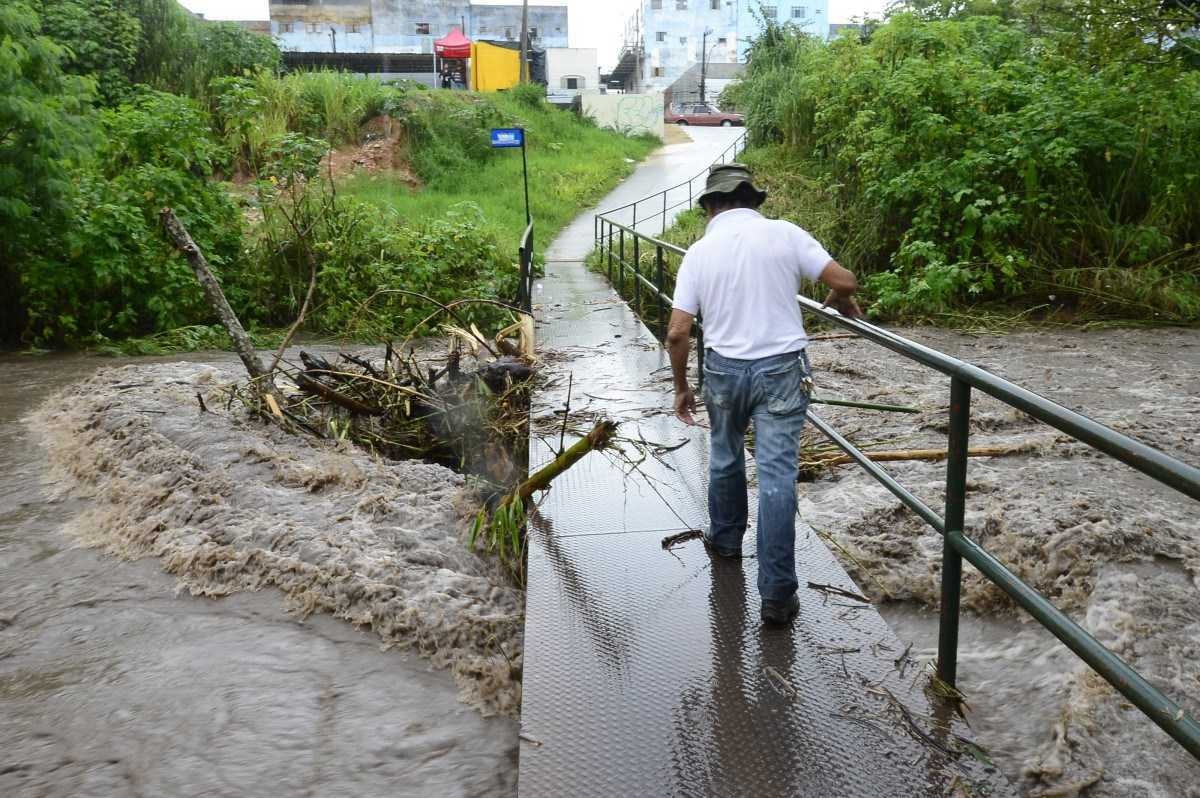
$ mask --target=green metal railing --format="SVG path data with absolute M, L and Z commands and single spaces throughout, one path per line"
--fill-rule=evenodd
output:
M 979 390 L 1088 445 L 1191 498 L 1200 501 L 1200 470 L 978 367 L 912 341 L 864 321 L 848 318 L 804 296 L 796 297 L 803 309 L 870 341 L 951 377 L 945 507 L 941 516 L 810 409 L 808 417 L 812 424 L 911 510 L 943 536 L 937 675 L 952 686 L 956 684 L 962 561 L 967 560 L 1196 758 L 1200 757 L 1200 725 L 1177 704 L 964 533 L 971 392 Z M 634 307 L 642 308 L 641 293 L 644 289 L 657 301 L 659 334 L 672 299 L 666 292 L 664 257 L 683 257 L 685 249 L 647 235 L 601 214 L 595 218 L 596 245 L 611 281 L 627 293 L 627 268 L 634 287 Z M 652 247 L 655 253 L 650 276 L 642 273 L 641 255 Z M 696 329 L 701 380 L 703 372 L 703 328 L 698 319 Z M 626 260 L 627 245 L 634 257 Z
M 519 282 L 515 305 L 528 313 L 532 311 L 532 296 L 534 276 L 534 226 L 531 220 L 524 230 L 519 248 Z

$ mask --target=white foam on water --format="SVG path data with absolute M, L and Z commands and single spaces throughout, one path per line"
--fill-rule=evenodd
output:
M 241 377 L 234 371 L 186 362 L 105 369 L 49 398 L 29 420 L 45 441 L 53 467 L 65 490 L 95 500 L 66 530 L 81 543 L 127 559 L 156 557 L 191 595 L 214 597 L 271 586 L 285 593 L 288 609 L 301 615 L 322 611 L 375 631 L 384 646 L 408 647 L 454 675 L 461 699 L 488 714 L 518 715 L 520 705 L 524 598 L 494 563 L 467 550 L 465 538 L 473 497 L 462 475 L 427 462 L 386 462 L 350 445 L 293 435 L 247 415 L 236 402 L 228 411 L 216 389 Z M 210 412 L 200 413 L 196 393 L 204 394 Z

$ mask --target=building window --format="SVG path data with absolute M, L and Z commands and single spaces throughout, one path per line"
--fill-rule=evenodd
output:
M 688 10 L 688 0 L 676 0 L 676 10 Z
M 308 22 L 306 25 L 306 32 L 311 34 L 320 32 L 320 28 L 319 23 L 313 22 Z
M 792 7 L 792 18 L 797 19 L 804 19 L 807 15 L 807 11 L 806 7 Z
M 761 7 L 764 18 L 773 20 L 778 18 L 778 6 L 764 6 Z
M 725 46 L 727 45 L 727 39 L 726 37 L 722 37 L 718 39 L 718 45 Z
M 657 31 L 656 34 L 656 42 L 666 42 L 667 33 L 664 31 Z
M 430 35 L 430 23 L 426 22 L 415 23 L 415 35 Z
M 664 77 L 664 67 L 653 67 L 652 72 L 652 77 Z
M 279 24 L 279 33 L 294 33 L 294 22 L 284 22 Z
M 651 0 L 651 10 L 661 10 L 663 6 L 662 4 L 662 0 Z
M 680 38 L 679 36 L 679 41 L 680 45 L 686 45 L 687 43 L 688 37 L 686 36 L 681 36 Z
M 585 79 L 577 76 L 571 76 L 562 78 L 563 88 L 571 90 L 577 90 L 585 88 Z
M 538 39 L 539 35 L 538 28 L 536 27 L 529 27 L 529 34 L 530 38 L 534 40 Z
M 710 9 L 715 11 L 720 9 L 721 0 L 710 0 Z

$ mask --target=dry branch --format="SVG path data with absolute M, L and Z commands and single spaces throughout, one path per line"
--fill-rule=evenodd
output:
M 236 352 L 250 374 L 256 392 L 280 399 L 271 372 L 264 368 L 255 351 L 252 343 L 226 298 L 219 283 L 213 274 L 204 256 L 182 223 L 170 208 L 162 208 L 160 218 L 169 237 L 176 248 L 184 254 L 203 290 L 209 304 L 230 336 Z

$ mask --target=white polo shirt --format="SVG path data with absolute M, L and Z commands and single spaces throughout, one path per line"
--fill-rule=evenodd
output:
M 705 345 L 726 358 L 757 359 L 804 349 L 808 341 L 796 297 L 802 278 L 815 282 L 833 258 L 808 232 L 787 221 L 767 219 L 753 209 L 727 209 L 709 221 L 705 235 L 689 248 L 678 271 L 673 306 L 692 315 L 702 315 Z

